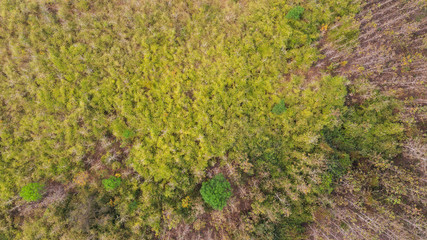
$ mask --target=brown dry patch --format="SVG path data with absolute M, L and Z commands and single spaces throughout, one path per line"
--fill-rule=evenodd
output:
M 131 168 L 126 166 L 125 160 L 127 159 L 129 152 L 132 146 L 130 145 L 123 146 L 120 141 L 116 140 L 114 137 L 110 137 L 104 142 L 98 142 L 95 146 L 94 150 L 87 155 L 87 156 L 83 158 L 84 167 L 86 171 L 89 175 L 89 182 L 94 182 L 98 181 L 105 175 L 113 175 L 118 173 L 125 177 L 138 174 Z M 121 167 L 113 170 L 110 166 L 103 162 L 103 157 L 105 162 L 110 163 L 119 162 Z
M 26 202 L 22 200 L 16 202 L 17 205 L 9 211 L 10 215 L 14 218 L 16 223 L 22 224 L 25 219 L 29 217 L 41 216 L 46 208 L 50 205 L 56 203 L 60 202 L 64 200 L 68 194 L 73 188 L 73 183 L 66 186 L 58 182 L 51 181 L 45 184 L 45 189 L 42 199 L 38 201 L 34 202 Z
M 334 196 L 333 201 L 329 200 L 325 200 L 333 205 L 327 208 L 321 208 L 315 212 L 315 222 L 308 226 L 309 239 L 374 239 L 389 240 L 412 239 L 423 239 L 426 233 L 426 225 L 423 219 L 422 212 L 415 212 L 414 208 L 408 209 L 399 209 L 400 213 L 397 214 L 379 202 L 377 202 L 370 191 L 355 189 L 351 179 L 344 179 Z

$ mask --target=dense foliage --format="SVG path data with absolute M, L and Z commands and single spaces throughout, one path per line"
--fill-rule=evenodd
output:
M 367 157 L 380 154 L 388 160 L 400 152 L 395 140 L 403 135 L 401 125 L 393 115 L 390 101 L 382 99 L 350 107 L 345 105 L 348 82 L 344 77 L 325 75 L 310 79 L 304 74 L 320 56 L 314 44 L 319 38 L 322 26 L 358 9 L 350 0 L 292 1 L 277 0 L 231 1 L 88 1 L 64 1 L 54 2 L 1 1 L 0 24 L 0 102 L 1 120 L 0 165 L 1 235 L 13 239 L 151 239 L 164 236 L 185 224 L 192 224 L 194 230 L 199 231 L 211 227 L 236 239 L 299 239 L 304 231 L 304 224 L 311 221 L 318 198 L 333 191 L 333 183 L 350 169 L 355 154 Z M 17 205 L 24 209 L 32 208 L 14 197 L 22 186 L 31 181 L 49 182 L 60 193 L 50 195 L 44 209 L 27 218 L 17 218 L 23 211 L 9 215 L 7 211 Z M 218 223 L 201 222 L 208 216 L 203 200 L 216 210 Z M 239 224 L 227 224 L 225 220 L 231 211 L 238 211 Z M 209 171 L 223 172 L 203 184 Z M 224 176 L 233 178 L 233 189 Z M 238 190 L 246 194 L 231 195 L 232 190 Z M 113 171 L 123 175 L 110 176 Z
M 107 191 L 113 190 L 118 187 L 119 187 L 121 183 L 121 179 L 120 177 L 112 176 L 107 179 L 103 179 L 102 182 L 102 183 L 104 187 Z
M 304 12 L 304 8 L 300 6 L 297 6 L 293 8 L 286 14 L 286 18 L 290 19 L 294 19 L 296 20 L 300 19 L 302 15 Z
M 41 200 L 43 191 L 44 187 L 44 184 L 36 183 L 30 183 L 22 187 L 22 188 L 19 194 L 24 200 L 29 202 Z
M 275 104 L 273 108 L 272 107 L 272 112 L 276 114 L 281 114 L 285 112 L 286 110 L 286 106 L 284 101 L 282 98 L 279 103 Z
M 228 199 L 232 196 L 231 190 L 231 186 L 229 182 L 225 178 L 222 174 L 219 174 L 207 181 L 202 183 L 202 186 L 200 190 L 201 195 L 204 201 L 210 205 L 213 208 L 217 210 L 222 210 L 226 205 Z

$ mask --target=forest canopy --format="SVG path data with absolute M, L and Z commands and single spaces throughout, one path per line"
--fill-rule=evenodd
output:
M 150 239 L 174 236 L 172 232 L 189 223 L 196 232 L 209 228 L 235 239 L 299 239 L 304 232 L 304 224 L 312 221 L 313 210 L 320 197 L 331 193 L 335 182 L 348 171 L 355 160 L 374 156 L 389 160 L 401 153 L 398 142 L 403 140 L 403 126 L 393 112 L 399 108 L 399 103 L 390 98 L 375 93 L 369 101 L 349 106 L 345 98 L 353 91 L 345 77 L 327 74 L 311 79 L 307 73 L 312 65 L 322 57 L 314 44 L 319 40 L 322 28 L 344 16 L 356 14 L 360 7 L 349 0 L 291 1 L 278 0 L 190 1 L 104 1 L 59 1 L 1 1 L 0 14 L 0 127 L 0 192 L 1 220 L 0 239 Z M 204 197 L 203 183 L 217 179 L 219 175 L 229 191 L 220 203 L 212 203 L 219 193 L 214 190 Z M 44 186 L 43 196 L 24 197 L 29 184 Z M 23 203 L 28 198 L 36 203 Z

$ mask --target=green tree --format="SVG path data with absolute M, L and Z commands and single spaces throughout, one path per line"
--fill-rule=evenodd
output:
M 231 185 L 227 180 L 222 174 L 218 174 L 207 182 L 203 182 L 200 192 L 204 201 L 210 205 L 213 208 L 217 210 L 222 210 L 226 205 L 228 199 L 232 196 L 231 189 Z
M 272 110 L 272 112 L 279 115 L 285 112 L 286 110 L 286 106 L 284 101 L 283 98 L 280 102 L 275 105 L 274 106 Z
M 304 8 L 300 6 L 297 6 L 293 8 L 286 14 L 286 18 L 291 19 L 299 20 L 304 12 Z
M 102 180 L 102 185 L 103 183 L 105 189 L 108 191 L 109 191 L 116 189 L 119 185 L 120 187 L 121 182 L 121 178 L 119 177 L 111 176 L 110 178 Z
M 36 183 L 37 182 L 28 184 L 22 188 L 19 194 L 25 201 L 31 202 L 40 200 L 42 197 L 43 192 L 44 188 L 44 184 Z

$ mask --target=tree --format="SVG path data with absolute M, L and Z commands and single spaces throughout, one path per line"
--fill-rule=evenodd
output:
M 200 192 L 204 201 L 210 205 L 213 208 L 217 210 L 222 210 L 226 205 L 228 199 L 232 196 L 231 190 L 231 186 L 229 182 L 225 178 L 222 174 L 218 174 L 207 182 L 203 182 Z
M 44 189 L 44 184 L 42 184 L 35 182 L 36 183 L 32 183 L 28 184 L 22 188 L 19 194 L 25 201 L 31 202 L 40 200 L 42 198 L 42 194 Z
M 108 191 L 109 191 L 116 189 L 119 185 L 120 187 L 121 182 L 121 178 L 120 177 L 112 176 L 110 178 L 102 180 L 102 185 L 103 183 L 105 189 Z

